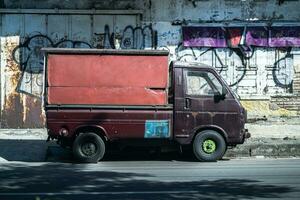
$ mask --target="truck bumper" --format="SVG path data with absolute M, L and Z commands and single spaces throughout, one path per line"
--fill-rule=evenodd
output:
M 241 143 L 244 143 L 245 139 L 247 139 L 251 137 L 251 135 L 248 130 L 249 129 L 243 129 L 242 132 L 243 138 L 243 142 Z
M 249 129 L 245 129 L 244 134 L 244 138 L 247 139 L 251 137 L 251 135 L 248 130 Z
M 230 141 L 230 145 L 231 144 L 234 146 L 238 144 L 242 144 L 246 141 L 245 140 L 251 137 L 251 135 L 248 130 L 249 129 L 242 129 L 240 133 L 239 137 L 234 138 L 230 138 L 233 140 Z
M 244 129 L 244 138 L 247 139 L 251 137 L 251 133 L 249 133 L 248 129 Z

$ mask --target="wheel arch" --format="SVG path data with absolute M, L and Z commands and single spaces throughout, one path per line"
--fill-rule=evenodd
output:
M 200 126 L 194 129 L 194 130 L 192 134 L 192 138 L 191 142 L 193 142 L 195 138 L 196 135 L 201 132 L 207 130 L 212 130 L 217 132 L 224 138 L 226 145 L 228 142 L 228 136 L 225 130 L 218 126 L 214 125 L 207 125 L 205 126 Z
M 108 137 L 106 130 L 101 126 L 95 125 L 84 125 L 77 127 L 75 130 L 74 139 L 81 133 L 89 132 L 93 132 L 97 134 L 99 136 L 106 142 L 107 142 L 109 138 Z

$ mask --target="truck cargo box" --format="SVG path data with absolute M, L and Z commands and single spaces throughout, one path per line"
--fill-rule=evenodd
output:
M 168 53 L 164 51 L 114 50 L 96 50 L 62 49 L 44 49 L 46 53 L 46 100 L 48 104 L 84 104 L 115 105 L 167 105 L 168 72 Z

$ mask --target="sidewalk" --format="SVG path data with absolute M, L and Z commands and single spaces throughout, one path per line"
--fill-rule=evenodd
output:
M 300 118 L 293 118 L 289 119 L 283 118 L 275 118 L 273 119 L 268 119 L 268 121 L 258 121 L 254 123 L 247 123 L 246 126 L 251 134 L 251 138 L 247 139 L 244 144 L 240 145 L 233 149 L 229 149 L 226 154 L 227 157 L 300 157 Z
M 245 143 L 227 151 L 225 158 L 254 157 L 300 157 L 300 118 L 284 119 L 276 118 L 278 119 L 268 119 L 268 121 L 258 121 L 254 123 L 248 123 L 246 126 L 251 134 L 251 138 L 247 139 Z M 55 161 L 67 160 L 70 156 L 70 152 L 58 147 L 54 142 L 50 142 L 46 143 L 47 136 L 46 129 L 0 129 L 0 162 L 11 161 L 25 161 L 32 162 Z
M 7 161 L 22 161 L 37 162 L 46 160 L 46 153 L 49 145 L 46 141 L 47 137 L 46 129 L 0 129 L 0 162 Z

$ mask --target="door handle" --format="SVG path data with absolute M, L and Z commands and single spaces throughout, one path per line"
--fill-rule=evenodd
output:
M 185 98 L 185 108 L 188 109 L 191 107 L 191 98 Z

